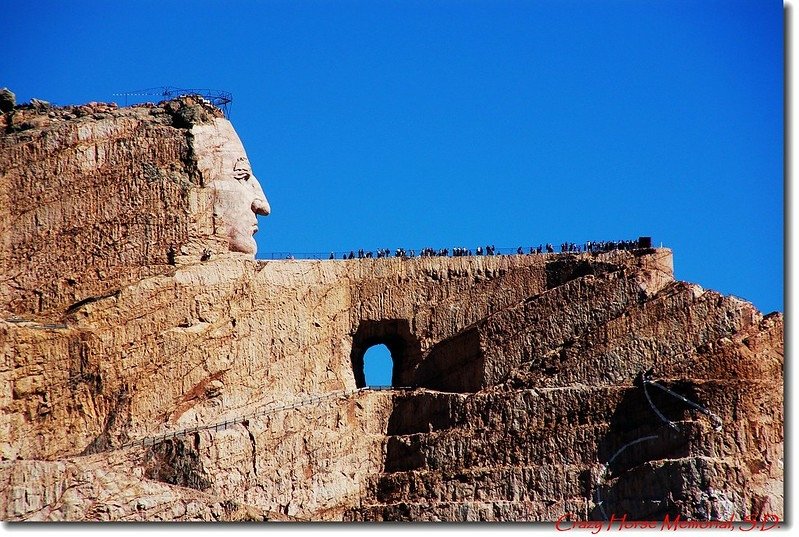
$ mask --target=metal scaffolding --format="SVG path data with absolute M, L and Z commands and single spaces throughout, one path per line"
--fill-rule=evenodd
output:
M 228 118 L 232 101 L 232 95 L 229 91 L 202 88 L 204 89 L 192 88 L 180 88 L 169 86 L 163 86 L 152 88 L 116 93 L 112 96 L 125 98 L 125 106 L 141 101 L 140 97 L 159 97 L 163 100 L 166 100 L 183 96 L 197 96 L 201 98 L 206 102 L 222 110 Z

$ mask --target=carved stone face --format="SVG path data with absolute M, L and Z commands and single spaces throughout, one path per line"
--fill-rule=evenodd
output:
M 256 215 L 268 216 L 271 210 L 269 204 L 257 179 L 252 173 L 248 159 L 243 155 L 237 159 L 229 173 L 232 180 L 217 180 L 212 183 L 215 193 L 214 213 L 218 220 L 220 231 L 228 238 L 229 246 L 231 251 L 255 254 L 258 249 L 253 235 L 259 230 Z
M 216 118 L 213 124 L 196 125 L 191 129 L 194 136 L 194 145 L 200 170 L 204 177 L 213 178 L 209 186 L 213 189 L 214 197 L 213 209 L 216 235 L 227 237 L 230 251 L 256 254 L 257 245 L 253 235 L 259 230 L 256 215 L 270 215 L 270 206 L 256 177 L 252 174 L 252 170 L 241 142 L 230 124 L 227 120 Z

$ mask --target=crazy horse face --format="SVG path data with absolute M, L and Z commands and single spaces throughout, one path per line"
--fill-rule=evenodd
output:
M 250 165 L 245 155 L 237 159 L 229 173 L 231 178 L 213 181 L 212 186 L 215 190 L 214 211 L 217 222 L 217 229 L 222 235 L 227 237 L 230 251 L 255 254 L 257 250 L 257 245 L 253 235 L 259 230 L 256 215 L 266 216 L 270 214 L 270 206 L 257 179 L 252 173 Z
M 212 179 L 209 185 L 213 192 L 214 234 L 227 238 L 230 251 L 255 255 L 257 246 L 254 235 L 258 230 L 257 215 L 269 216 L 271 208 L 257 179 L 253 174 L 250 164 L 240 140 L 228 120 L 215 118 L 213 123 L 192 126 L 194 145 L 199 168 L 204 177 Z

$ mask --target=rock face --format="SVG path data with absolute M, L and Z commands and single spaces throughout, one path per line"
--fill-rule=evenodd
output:
M 5 87 L 0 89 L 0 113 L 8 112 L 13 110 L 16 103 L 15 98 L 15 94 Z
M 763 316 L 751 304 L 673 279 L 671 251 L 658 249 L 579 254 L 361 259 L 334 261 L 255 261 L 237 233 L 243 199 L 255 215 L 270 211 L 235 134 L 219 113 L 191 97 L 165 103 L 124 109 L 98 104 L 68 108 L 17 107 L 2 116 L 0 188 L 3 227 L 0 338 L 0 505 L 3 520 L 509 520 L 599 519 L 626 514 L 632 519 L 662 520 L 665 515 L 705 520 L 783 514 L 783 316 L 778 313 Z M 363 390 L 363 353 L 376 343 L 386 343 L 393 356 L 393 390 Z
M 0 287 L 0 298 L 8 311 L 47 316 L 86 299 L 115 295 L 126 285 L 170 271 L 180 255 L 199 260 L 205 250 L 208 254 L 232 251 L 254 254 L 255 214 L 269 214 L 269 204 L 251 170 L 240 140 L 220 111 L 189 98 L 154 105 L 120 109 L 113 105 L 97 103 L 61 109 L 31 105 L 0 116 L 0 127 L 8 131 L 0 140 L 0 190 L 2 242 L 0 246 L 5 272 Z

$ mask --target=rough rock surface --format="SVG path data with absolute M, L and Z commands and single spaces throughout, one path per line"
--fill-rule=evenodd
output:
M 98 103 L 66 108 L 19 106 L 0 117 L 0 219 L 3 237 L 0 270 L 0 506 L 3 520 L 512 520 L 601 519 L 610 514 L 660 520 L 666 514 L 698 519 L 725 519 L 783 513 L 783 317 L 779 312 L 764 316 L 749 303 L 673 279 L 671 251 L 647 249 L 601 253 L 324 261 L 258 261 L 230 250 L 213 217 L 212 177 L 200 170 L 192 126 L 223 120 L 218 112 L 190 98 L 124 109 Z M 394 361 L 393 384 L 413 389 L 386 391 L 363 390 L 363 352 L 375 343 L 386 343 Z M 662 388 L 698 404 L 693 407 Z
M 7 131 L 0 139 L 0 233 L 4 273 L 0 286 L 0 297 L 5 309 L 14 313 L 34 313 L 44 318 L 80 301 L 118 293 L 125 285 L 168 272 L 181 255 L 199 259 L 203 250 L 226 253 L 228 241 L 214 217 L 218 189 L 208 188 L 210 183 L 219 182 L 222 162 L 228 160 L 215 131 L 221 131 L 234 151 L 244 152 L 232 128 L 219 111 L 186 98 L 151 106 L 119 108 L 114 104 L 95 103 L 58 109 L 37 104 L 17 106 L 11 113 L 0 114 L 0 130 Z
M 8 112 L 13 110 L 16 104 L 15 94 L 5 87 L 0 89 L 0 113 Z

